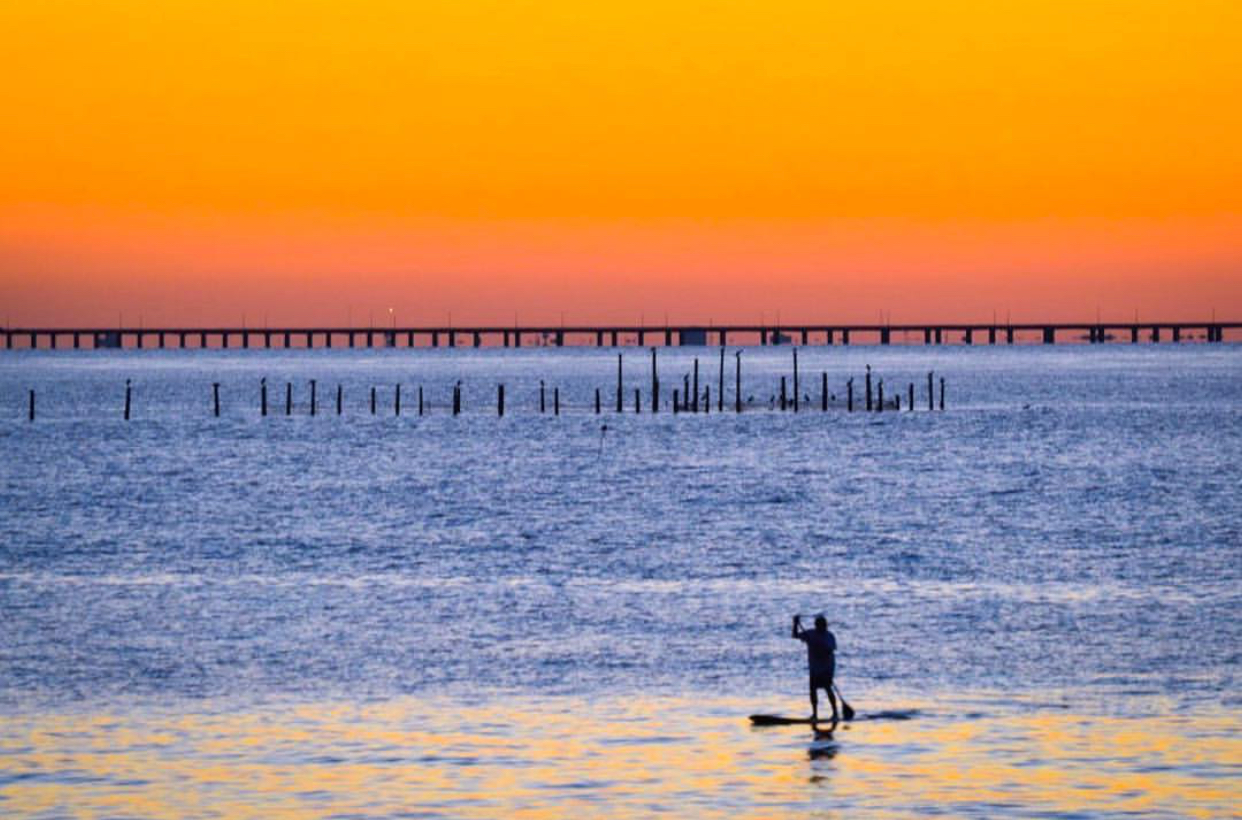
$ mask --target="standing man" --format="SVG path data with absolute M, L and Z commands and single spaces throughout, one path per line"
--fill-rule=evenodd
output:
M 839 721 L 837 702 L 833 687 L 834 681 L 836 640 L 832 632 L 828 630 L 825 617 L 821 614 L 815 617 L 815 629 L 811 631 L 803 629 L 800 620 L 800 614 L 793 617 L 792 637 L 802 641 L 807 645 L 809 680 L 809 692 L 812 709 L 812 721 L 818 721 L 818 704 L 817 689 L 825 689 L 832 708 L 832 721 L 834 725 Z

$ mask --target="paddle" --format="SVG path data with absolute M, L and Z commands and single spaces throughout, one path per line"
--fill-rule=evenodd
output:
M 855 716 L 855 711 L 848 703 L 840 692 L 838 688 L 834 682 L 833 687 L 841 703 L 842 709 L 842 714 L 845 721 L 852 721 Z

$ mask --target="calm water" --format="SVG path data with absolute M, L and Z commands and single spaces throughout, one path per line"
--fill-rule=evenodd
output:
M 790 367 L 789 349 L 748 349 L 742 354 L 745 414 L 650 415 L 648 353 L 625 350 L 626 413 L 612 412 L 616 354 L 592 350 L 10 352 L 0 359 L 0 815 L 23 817 L 565 816 L 569 814 L 719 816 L 1224 816 L 1242 804 L 1242 469 L 1242 351 L 1236 346 L 802 349 L 802 385 L 815 409 L 794 415 L 766 409 Z M 790 614 L 826 612 L 840 643 L 838 682 L 863 719 L 822 738 L 803 728 L 751 729 L 749 712 L 805 713 L 805 656 L 788 636 Z M 821 371 L 840 400 L 852 374 L 859 403 L 866 362 L 891 394 L 915 382 L 918 413 L 818 412 Z M 666 401 L 697 353 L 660 351 Z M 926 370 L 947 378 L 947 411 L 926 412 Z M 538 415 L 538 380 L 561 389 L 562 416 Z M 700 348 L 701 381 L 717 393 L 718 351 Z M 134 382 L 133 421 L 121 420 L 125 378 Z M 271 416 L 259 418 L 259 378 L 268 378 Z M 461 380 L 465 413 L 449 415 L 452 385 Z M 222 418 L 211 417 L 211 382 L 221 383 Z M 507 416 L 495 418 L 498 381 L 507 384 Z M 309 416 L 309 379 L 318 380 L 319 415 Z M 28 388 L 38 392 L 37 421 L 26 422 Z M 285 382 L 295 383 L 293 416 L 284 416 Z M 733 401 L 733 352 L 728 355 L 725 401 Z M 602 389 L 605 415 L 593 415 L 594 388 Z M 395 383 L 402 383 L 402 416 L 393 416 Z M 344 416 L 335 416 L 335 385 L 343 385 Z M 643 390 L 643 414 L 633 414 L 633 388 Z

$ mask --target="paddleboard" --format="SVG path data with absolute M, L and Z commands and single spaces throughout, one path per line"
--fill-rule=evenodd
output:
M 748 716 L 753 726 L 807 725 L 817 723 L 823 725 L 832 724 L 831 717 L 826 718 L 822 717 L 817 721 L 813 721 L 808 717 L 790 717 L 767 714 L 757 714 Z M 919 714 L 919 710 L 915 709 L 905 710 L 884 710 L 873 713 L 856 715 L 856 721 L 877 720 L 909 720 Z
M 762 726 L 789 725 L 804 725 L 816 723 L 826 724 L 831 722 L 831 718 L 821 718 L 817 721 L 814 721 L 810 718 L 788 717 L 776 715 L 760 714 L 750 715 L 750 720 L 753 725 Z

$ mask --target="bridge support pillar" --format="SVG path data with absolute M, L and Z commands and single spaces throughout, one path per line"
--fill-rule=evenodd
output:
M 1052 327 L 1045 327 L 1043 330 L 1043 344 L 1055 344 L 1055 329 Z

